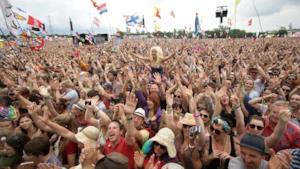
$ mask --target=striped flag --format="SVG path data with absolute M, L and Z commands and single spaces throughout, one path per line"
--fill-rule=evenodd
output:
M 104 3 L 100 5 L 97 7 L 97 11 L 98 10 L 100 15 L 101 15 L 106 12 L 108 12 L 106 5 L 106 3 Z

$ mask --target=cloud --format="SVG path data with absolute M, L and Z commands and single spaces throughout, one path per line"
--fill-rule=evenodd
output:
M 281 10 L 287 6 L 300 6 L 300 1 L 298 0 L 241 0 L 241 2 L 239 6 L 238 7 L 239 14 L 240 14 L 247 17 L 251 17 L 256 16 L 256 12 L 254 7 L 254 3 L 260 16 L 272 15 L 272 14 L 280 12 Z

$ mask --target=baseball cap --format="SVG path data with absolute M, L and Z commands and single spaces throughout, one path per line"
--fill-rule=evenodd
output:
M 266 149 L 264 137 L 254 134 L 247 133 L 241 138 L 240 145 L 241 147 L 245 147 L 259 152 L 262 154 L 267 154 Z

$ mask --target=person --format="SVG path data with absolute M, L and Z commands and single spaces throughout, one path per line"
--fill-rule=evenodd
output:
M 32 139 L 28 142 L 26 144 L 24 147 L 23 157 L 25 161 L 32 161 L 37 165 L 40 163 L 46 163 L 62 166 L 61 162 L 50 149 L 51 148 L 50 143 L 48 138 L 44 137 L 37 137 Z
M 176 156 L 177 150 L 176 152 L 175 143 L 175 136 L 172 130 L 168 128 L 161 128 L 155 136 L 150 139 L 143 145 L 142 152 L 138 151 L 137 150 L 134 154 L 134 159 L 137 166 L 137 167 L 141 168 L 150 169 L 150 166 L 157 165 L 157 169 L 161 169 L 164 164 L 171 162 L 175 162 L 177 161 Z
M 287 122 L 286 128 L 283 133 L 284 133 L 279 142 L 274 148 L 276 152 L 282 150 L 282 149 L 295 148 L 300 148 L 300 127 L 296 126 L 297 125 L 290 123 L 292 122 Z M 285 109 L 290 113 L 288 109 L 287 110 L 287 106 L 286 102 L 282 101 L 276 101 L 271 105 L 270 109 L 270 113 L 268 117 L 266 118 L 265 123 L 265 127 L 263 131 L 262 136 L 266 137 L 271 135 L 274 131 L 275 127 L 279 121 L 279 114 L 280 110 Z
M 29 114 L 22 114 L 19 118 L 19 119 L 17 123 L 19 127 L 17 129 L 16 127 L 16 132 L 22 132 L 28 135 L 31 139 L 35 137 L 41 136 L 42 135 L 42 131 L 37 127 Z
M 229 161 L 228 169 L 266 169 L 268 168 L 267 161 L 264 160 L 266 153 L 266 149 L 264 137 L 253 134 L 247 133 L 241 138 L 240 145 L 240 156 L 233 158 Z
M 25 145 L 30 139 L 26 134 L 22 133 L 17 133 L 6 137 L 8 138 L 3 137 L 4 139 L 5 140 L 0 140 L 5 142 L 4 145 L 4 150 L 3 148 L 0 152 L 0 168 L 3 167 L 9 167 L 16 168 L 18 165 L 22 160 L 23 153 L 23 149 Z

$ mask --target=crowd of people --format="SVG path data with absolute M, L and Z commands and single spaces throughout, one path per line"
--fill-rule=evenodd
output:
M 45 48 L 39 51 L 32 51 L 26 47 L 15 50 L 8 48 L 1 49 L 4 56 L 0 61 L 0 135 L 1 139 L 0 156 L 0 168 L 23 169 L 37 168 L 42 169 L 58 169 L 62 168 L 81 169 L 183 169 L 300 169 L 300 38 L 271 38 L 269 39 L 146 39 L 123 39 L 121 44 L 116 45 L 113 41 L 98 45 L 75 46 L 64 40 L 56 40 L 46 43 Z

